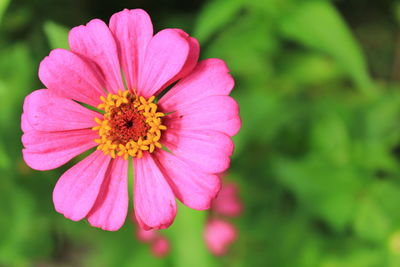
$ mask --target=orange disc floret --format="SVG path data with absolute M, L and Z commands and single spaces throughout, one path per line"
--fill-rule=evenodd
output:
M 106 98 L 102 96 L 100 98 L 102 102 L 97 107 L 105 112 L 103 119 L 95 118 L 97 125 L 91 129 L 98 131 L 99 138 L 94 141 L 99 144 L 97 149 L 103 151 L 105 155 L 109 154 L 113 158 L 120 156 L 127 160 L 129 156 L 141 158 L 143 151 L 147 151 L 151 153 L 157 148 L 161 148 L 160 140 L 161 136 L 161 131 L 167 129 L 165 125 L 162 125 L 162 118 L 165 114 L 157 111 L 158 107 L 154 102 L 155 97 L 153 96 L 146 100 L 144 97 L 132 95 L 129 91 L 123 91 L 119 90 L 117 94 L 109 93 Z

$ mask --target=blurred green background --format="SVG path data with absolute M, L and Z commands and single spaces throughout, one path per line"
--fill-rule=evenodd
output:
M 77 0 L 0 0 L 0 266 L 177 266 L 181 267 L 222 266 L 318 266 L 329 267 L 400 266 L 400 2 L 392 0 L 371 1 L 357 0 L 326 1 L 284 0 L 211 0 L 207 1 L 149 0 L 115 0 L 111 1 Z M 155 30 L 172 27 L 182 28 L 200 41 L 203 58 L 216 57 L 226 60 L 237 83 L 233 95 L 240 104 L 243 123 L 242 131 L 235 137 L 236 149 L 226 178 L 239 184 L 245 207 L 244 215 L 233 220 L 239 231 L 239 238 L 224 257 L 212 257 L 206 249 L 201 235 L 207 212 L 194 211 L 180 206 L 175 224 L 163 233 L 171 239 L 171 253 L 163 259 L 154 258 L 149 251 L 149 246 L 138 242 L 134 234 L 134 227 L 129 219 L 119 232 L 106 232 L 92 227 L 86 222 L 72 222 L 54 211 L 52 200 L 52 190 L 59 176 L 78 159 L 54 171 L 40 172 L 32 170 L 22 161 L 20 119 L 23 99 L 30 92 L 42 87 L 37 76 L 38 63 L 55 47 L 66 47 L 66 34 L 71 27 L 86 23 L 93 18 L 101 18 L 107 22 L 112 14 L 126 8 L 143 8 L 151 15 Z

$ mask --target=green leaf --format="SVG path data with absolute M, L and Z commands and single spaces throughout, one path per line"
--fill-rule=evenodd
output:
M 227 62 L 228 66 L 235 78 L 240 78 L 246 81 L 246 86 L 259 87 L 263 85 L 267 87 L 270 80 L 272 70 L 271 62 L 267 60 L 273 56 L 277 48 L 277 43 L 272 31 L 271 27 L 265 19 L 261 16 L 240 16 L 230 25 L 224 29 L 210 45 L 203 55 L 206 58 L 214 57 L 221 58 Z
M 51 21 L 47 21 L 44 25 L 44 30 L 47 38 L 50 45 L 51 49 L 60 48 L 69 49 L 68 40 L 68 28 L 65 27 L 61 25 L 55 23 Z
M 0 0 L 0 24 L 3 17 L 4 13 L 7 8 L 10 1 L 11 0 Z
M 277 129 L 282 128 L 282 124 L 288 121 L 288 114 L 282 104 L 282 100 L 275 94 L 270 93 L 266 91 L 250 91 L 245 95 L 243 95 L 239 98 L 237 98 L 239 104 L 241 108 L 240 114 L 243 121 L 247 121 L 242 126 L 241 130 L 235 138 L 235 145 L 237 145 L 235 154 L 240 153 L 241 149 L 248 143 L 245 142 L 253 142 L 257 140 L 261 142 L 265 142 L 273 137 L 277 134 Z M 267 120 L 268 122 L 268 127 L 262 127 Z M 259 130 L 261 128 L 263 133 L 261 136 Z M 262 99 L 262 101 L 258 100 Z
M 331 112 L 332 113 L 325 114 L 318 118 L 318 119 L 314 124 L 312 131 L 312 142 L 314 150 L 328 159 L 335 164 L 341 165 L 349 163 L 350 141 L 348 134 L 348 130 L 343 120 L 335 113 Z
M 363 122 L 362 127 L 359 131 L 361 135 L 354 141 L 355 152 L 355 157 L 358 160 L 359 164 L 370 169 L 380 169 L 384 168 L 388 170 L 397 171 L 398 167 L 398 161 L 392 149 L 397 146 L 400 139 L 400 126 L 398 122 L 400 115 L 400 95 L 398 92 L 398 87 L 394 91 L 389 91 L 373 101 L 370 101 L 363 109 L 363 117 L 355 116 L 354 120 Z
M 370 185 L 361 197 L 357 206 L 358 208 L 355 214 L 354 229 L 357 235 L 364 239 L 377 242 L 386 240 L 391 232 L 395 229 L 396 224 L 400 217 L 398 213 L 398 203 L 400 203 L 400 190 L 398 186 L 387 181 L 380 181 Z
M 379 206 L 374 200 L 367 196 L 363 200 L 360 204 L 356 215 L 354 226 L 355 231 L 359 236 L 364 238 L 368 240 L 375 241 L 383 240 L 388 232 L 390 226 L 390 222 L 387 217 Z
M 27 46 L 24 44 L 14 44 L 13 46 L 3 49 L 0 54 L 0 123 L 3 125 L 7 125 L 11 126 L 12 123 L 16 123 L 16 117 L 20 118 L 20 106 L 23 99 L 30 90 L 32 90 L 32 82 L 35 71 Z M 3 127 L 2 131 L 9 130 L 8 127 Z M 6 142 L 4 145 L 7 146 Z
M 399 88 L 395 88 L 394 90 L 388 92 L 367 107 L 366 108 L 366 135 L 372 138 L 387 139 L 395 134 L 397 137 L 400 127 L 398 123 L 398 119 L 400 115 L 400 97 Z
M 292 191 L 298 200 L 302 208 L 321 218 L 331 226 L 333 230 L 339 231 L 343 231 L 348 224 L 352 221 L 356 198 L 361 186 L 360 178 L 354 170 L 347 168 L 340 168 L 325 161 L 317 154 L 313 154 L 302 160 L 292 161 L 282 159 L 276 161 L 273 165 L 275 169 L 277 179 Z
M 299 53 L 288 53 L 288 55 L 283 57 L 282 64 L 282 69 L 280 79 L 292 83 L 297 88 L 301 85 L 309 86 L 320 85 L 324 85 L 328 83 L 332 84 L 334 82 L 338 79 L 342 78 L 343 72 L 332 59 L 317 53 L 305 53 L 303 51 Z
M 205 42 L 212 35 L 226 24 L 233 19 L 235 14 L 239 11 L 243 4 L 243 0 L 218 0 L 214 1 L 209 1 L 204 7 L 198 18 L 193 35 L 194 36 L 199 39 L 200 42 Z
M 2 213 L 0 217 L 0 236 L 2 237 L 0 241 L 0 265 L 4 264 L 8 266 L 18 266 L 26 261 L 40 257 L 46 256 L 50 255 L 51 247 L 49 244 L 48 225 L 36 212 L 35 207 L 36 203 L 28 191 L 24 191 L 17 187 L 11 184 L 1 183 L 2 190 L 0 192 L 3 197 L 0 206 Z M 4 180 L 10 178 L 1 173 Z
M 280 22 L 280 28 L 281 32 L 285 37 L 293 40 L 311 48 L 326 53 L 334 58 L 340 65 L 351 77 L 355 85 L 368 94 L 372 86 L 372 82 L 368 74 L 365 60 L 360 48 L 343 19 L 331 3 L 327 1 L 306 1 L 300 3 L 285 16 L 283 16 Z

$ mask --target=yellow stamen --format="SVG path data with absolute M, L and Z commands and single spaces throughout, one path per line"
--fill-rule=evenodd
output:
M 133 96 L 128 90 L 124 91 L 118 90 L 117 94 L 108 93 L 107 97 L 100 96 L 101 102 L 97 108 L 105 111 L 103 119 L 95 117 L 94 120 L 98 125 L 94 126 L 91 130 L 98 131 L 99 137 L 94 140 L 98 145 L 97 149 L 103 151 L 105 155 L 109 154 L 112 158 L 121 157 L 127 160 L 130 156 L 140 158 L 143 156 L 143 151 L 154 152 L 156 148 L 161 148 L 162 146 L 159 142 L 161 135 L 161 130 L 167 130 L 166 126 L 162 124 L 161 118 L 165 116 L 165 114 L 157 110 L 158 106 L 154 103 L 155 97 L 153 96 L 146 100 L 144 97 L 136 95 L 135 91 Z M 148 132 L 136 140 L 131 139 L 127 140 L 121 140 L 113 134 L 113 126 L 112 121 L 115 116 L 122 116 L 125 109 L 133 110 L 142 116 L 143 116 L 143 122 Z

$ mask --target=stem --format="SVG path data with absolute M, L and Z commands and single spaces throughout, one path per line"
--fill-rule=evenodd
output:
M 174 223 L 168 232 L 170 234 L 172 259 L 174 263 L 174 266 L 181 267 L 200 267 L 209 266 L 211 267 L 216 266 L 216 263 L 207 249 L 204 241 L 203 234 L 206 220 L 207 212 L 194 210 L 187 207 L 179 203 L 179 210 Z

